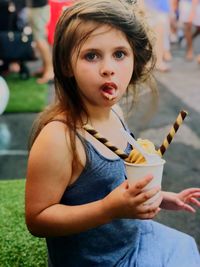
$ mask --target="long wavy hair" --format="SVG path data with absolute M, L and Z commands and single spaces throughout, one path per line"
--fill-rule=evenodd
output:
M 53 51 L 53 63 L 55 78 L 54 77 L 55 87 L 55 102 L 47 107 L 38 117 L 34 125 L 30 142 L 31 147 L 42 128 L 55 117 L 62 113 L 65 117 L 66 124 L 69 130 L 71 141 L 71 147 L 74 154 L 74 159 L 77 159 L 75 140 L 75 133 L 77 130 L 77 125 L 83 125 L 82 118 L 83 114 L 87 116 L 87 110 L 84 104 L 77 88 L 75 79 L 70 75 L 71 67 L 71 59 L 74 51 L 81 48 L 81 46 L 87 39 L 93 31 L 103 24 L 106 24 L 123 32 L 133 50 L 134 58 L 134 68 L 129 86 L 127 92 L 136 93 L 138 85 L 151 80 L 151 71 L 155 62 L 152 50 L 152 41 L 150 37 L 149 30 L 137 5 L 128 3 L 128 1 L 122 0 L 79 0 L 65 10 L 60 17 L 56 27 Z M 87 22 L 93 22 L 89 28 Z

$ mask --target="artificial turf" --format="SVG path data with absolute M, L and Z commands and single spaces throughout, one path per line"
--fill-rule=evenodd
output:
M 5 112 L 40 112 L 46 106 L 48 98 L 48 85 L 46 84 L 37 84 L 36 79 L 37 78 L 29 77 L 31 78 L 25 80 L 21 79 L 19 75 L 17 74 L 11 74 L 5 77 L 10 93 L 10 96 L 8 104 Z
M 0 181 L 0 247 L 0 267 L 43 267 L 47 266 L 47 257 L 45 239 L 33 237 L 28 231 L 25 224 L 24 209 L 24 196 L 25 180 L 23 179 L 18 180 Z

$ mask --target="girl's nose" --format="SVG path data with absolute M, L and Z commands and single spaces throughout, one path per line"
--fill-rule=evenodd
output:
M 110 77 L 108 76 L 112 76 L 116 73 L 115 72 L 111 62 L 104 62 L 106 63 L 102 64 L 100 71 L 101 76 L 108 77 L 106 76 Z

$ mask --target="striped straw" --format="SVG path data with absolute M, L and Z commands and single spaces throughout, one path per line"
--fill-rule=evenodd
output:
M 90 134 L 95 138 L 102 143 L 108 148 L 121 158 L 123 159 L 127 159 L 128 157 L 128 155 L 122 150 L 118 148 L 111 143 L 105 138 L 94 129 L 91 125 L 87 124 L 82 126 L 84 127 L 83 128 Z
M 188 112 L 183 110 L 184 111 L 181 111 L 176 119 L 176 120 L 172 127 L 171 128 L 169 133 L 164 140 L 158 151 L 158 152 L 160 155 L 162 157 L 166 151 L 169 145 L 172 141 L 174 137 L 175 134 L 179 128 L 185 118 L 188 114 Z

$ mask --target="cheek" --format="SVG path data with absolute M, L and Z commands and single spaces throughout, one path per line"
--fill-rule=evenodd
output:
M 120 72 L 121 79 L 125 82 L 129 82 L 131 80 L 133 73 L 133 64 L 127 64 L 121 68 L 119 74 Z
M 130 81 L 132 77 L 134 70 L 134 61 L 132 60 L 127 68 L 127 77 L 129 80 Z
M 74 72 L 78 78 L 80 76 L 84 77 L 84 76 L 86 77 L 91 76 L 92 73 L 95 72 L 95 66 L 94 66 L 90 64 L 83 64 L 85 63 L 81 64 L 77 65 L 77 66 Z
M 77 83 L 79 88 L 88 88 L 88 83 L 91 84 L 92 82 L 92 76 L 93 78 L 92 72 L 89 67 L 83 66 L 85 67 L 80 66 L 82 67 L 77 67 L 74 72 L 74 77 Z

